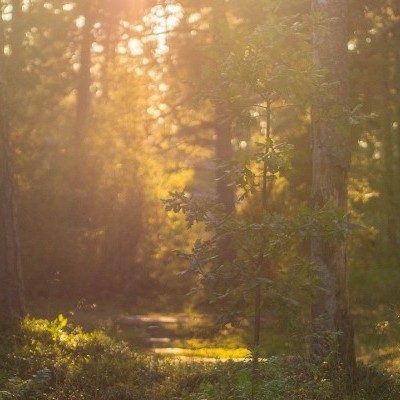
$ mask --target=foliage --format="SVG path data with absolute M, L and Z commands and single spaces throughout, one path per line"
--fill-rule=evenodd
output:
M 222 323 L 237 323 L 243 318 L 254 314 L 254 294 L 256 287 L 262 286 L 264 302 L 271 304 L 285 303 L 295 307 L 300 307 L 299 299 L 290 297 L 295 293 L 304 292 L 311 296 L 316 282 L 312 266 L 298 257 L 295 249 L 314 234 L 318 233 L 327 240 L 342 240 L 349 229 L 345 215 L 328 204 L 321 210 L 314 212 L 306 209 L 297 215 L 285 215 L 266 213 L 261 217 L 248 216 L 246 213 L 226 214 L 222 205 L 209 198 L 197 198 L 181 192 L 174 192 L 169 199 L 164 200 L 167 211 L 182 212 L 185 216 L 189 228 L 198 223 L 203 224 L 206 233 L 203 237 L 196 240 L 191 253 L 179 253 L 180 256 L 188 260 L 189 267 L 182 274 L 190 273 L 198 277 L 199 286 L 207 293 L 210 302 L 220 309 Z M 288 145 L 282 144 L 275 145 L 271 139 L 267 139 L 269 144 L 261 143 L 262 148 L 267 148 L 265 153 L 256 153 L 253 157 L 249 157 L 242 165 L 235 161 L 224 167 L 227 174 L 231 174 L 242 194 L 240 201 L 244 202 L 259 192 L 260 170 L 265 165 L 268 172 L 267 179 L 273 182 L 288 167 Z M 296 289 L 287 285 L 292 275 L 297 275 Z M 228 250 L 228 258 L 223 255 Z M 221 251 L 221 244 L 226 247 Z M 300 281 L 301 276 L 305 281 Z
M 91 301 L 135 305 L 135 310 L 188 308 L 204 300 L 204 296 L 184 297 L 198 275 L 209 299 L 221 306 L 228 319 L 252 314 L 251 298 L 255 285 L 261 284 L 268 317 L 268 355 L 283 347 L 290 352 L 303 348 L 308 333 L 309 305 L 315 283 L 313 268 L 307 261 L 309 234 L 318 229 L 328 238 L 342 238 L 350 228 L 343 215 L 328 207 L 314 214 L 306 209 L 310 188 L 310 102 L 323 71 L 313 70 L 309 32 L 314 21 L 308 16 L 309 1 L 280 0 L 170 1 L 163 5 L 150 1 L 133 11 L 122 1 L 99 1 L 93 16 L 90 59 L 90 125 L 78 151 L 74 136 L 84 11 L 87 0 L 22 1 L 20 19 L 14 19 L 13 0 L 2 1 L 6 41 L 5 53 L 18 188 L 18 219 L 28 299 L 54 303 L 63 297 L 71 308 L 84 296 Z M 399 6 L 393 0 L 363 0 L 350 3 L 349 52 L 353 111 L 349 112 L 354 150 L 349 191 L 350 223 L 360 226 L 350 238 L 349 259 L 353 305 L 359 353 L 378 353 L 381 346 L 392 346 L 398 341 L 397 318 L 398 307 L 400 222 L 398 216 L 400 202 L 399 79 Z M 86 368 L 85 380 L 97 367 L 107 374 L 106 366 L 84 361 L 83 353 L 92 354 L 108 340 L 101 333 L 91 335 L 58 326 L 62 321 L 28 329 L 35 342 L 34 357 L 17 346 L 21 355 L 10 371 L 21 378 L 8 385 L 15 395 L 37 397 L 45 385 L 53 385 L 56 374 L 47 382 L 46 367 L 83 385 L 76 371 Z M 238 189 L 237 217 L 228 218 L 214 201 L 216 120 L 220 106 L 231 120 L 231 141 L 235 159 L 218 164 Z M 260 218 L 260 167 L 265 160 L 268 165 L 268 214 Z M 272 99 L 273 140 L 266 155 L 260 133 L 266 129 L 266 99 Z M 78 366 L 53 369 L 52 355 L 63 357 L 69 347 Z M 224 263 L 216 256 L 221 242 L 229 237 L 236 259 Z M 174 212 L 180 209 L 186 214 L 164 213 L 159 198 L 175 193 L 168 205 Z M 261 246 L 271 269 L 258 273 L 258 262 Z M 272 397 L 281 390 L 284 383 L 279 380 L 264 390 Z M 376 336 L 377 325 L 389 320 L 389 328 Z M 211 396 L 223 396 L 223 391 L 208 383 Z M 72 338 L 70 345 L 57 338 L 60 332 Z M 224 4 L 223 16 L 215 16 L 216 4 Z M 287 346 L 289 333 L 301 346 Z M 357 117 L 360 103 L 367 118 Z M 247 384 L 243 383 L 236 396 L 243 396 Z M 177 279 L 176 273 L 186 268 L 184 279 Z M 179 248 L 182 258 L 176 257 L 170 251 Z M 226 308 L 240 311 L 240 315 L 230 315 Z M 200 239 L 191 253 L 191 247 L 196 237 Z M 69 392 L 71 398 L 84 389 Z M 187 231 L 185 216 L 193 229 Z
M 206 399 L 213 400 L 239 400 L 248 398 L 250 387 L 250 370 L 248 362 L 177 362 L 135 352 L 122 342 L 117 342 L 100 332 L 86 333 L 69 325 L 63 316 L 53 321 L 26 319 L 23 323 L 21 330 L 2 337 L 0 359 L 0 399 L 77 399 L 81 398 L 106 400 L 117 399 L 172 400 L 178 398 L 184 400 Z M 273 357 L 261 362 L 259 372 L 262 382 L 258 399 L 333 400 L 338 398 L 350 400 L 391 400 L 397 398 L 400 389 L 392 377 L 374 368 L 361 366 L 356 379 L 351 383 L 342 372 L 332 373 L 325 364 L 315 365 L 300 357 Z

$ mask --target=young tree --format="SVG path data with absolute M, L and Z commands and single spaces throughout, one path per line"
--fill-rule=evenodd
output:
M 8 108 L 7 92 L 5 76 L 5 57 L 4 52 L 5 44 L 3 23 L 0 17 L 0 324 L 7 323 L 15 318 L 21 317 L 24 313 L 24 305 L 22 272 L 20 258 L 20 252 L 16 224 L 15 187 L 12 160 L 12 154 Z
M 347 187 L 350 158 L 350 143 L 347 112 L 348 106 L 347 31 L 346 33 L 348 7 L 346 0 L 313 0 L 312 5 L 316 24 L 313 37 L 314 57 L 316 67 L 322 71 L 324 76 L 320 91 L 316 95 L 313 111 L 312 135 L 313 157 L 312 206 L 316 211 L 327 206 L 347 212 Z M 311 351 L 317 357 L 324 357 L 337 351 L 339 361 L 350 367 L 355 365 L 352 324 L 349 309 L 347 278 L 346 245 L 345 240 L 326 240 L 316 233 L 311 240 L 312 259 L 319 269 L 320 286 L 312 308 L 313 332 Z

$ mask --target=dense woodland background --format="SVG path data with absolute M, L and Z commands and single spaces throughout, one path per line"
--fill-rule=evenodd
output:
M 192 245 L 179 217 L 168 218 L 160 200 L 171 191 L 184 189 L 198 196 L 214 193 L 214 159 L 221 159 L 217 131 L 219 121 L 216 106 L 225 108 L 234 125 L 231 132 L 232 157 L 243 157 L 251 146 L 252 138 L 262 130 L 256 117 L 240 124 L 236 121 L 252 103 L 251 87 L 246 93 L 246 73 L 261 73 L 259 64 L 279 63 L 281 58 L 299 68 L 310 63 L 311 49 L 306 39 L 295 41 L 279 37 L 279 24 L 287 18 L 299 19 L 299 32 L 304 35 L 301 15 L 310 11 L 308 2 L 228 2 L 224 16 L 219 18 L 211 4 L 190 1 L 140 10 L 135 2 L 103 1 L 89 6 L 89 2 L 27 1 L 13 21 L 11 5 L 4 8 L 3 22 L 6 38 L 6 67 L 18 191 L 18 219 L 27 299 L 52 298 L 79 299 L 83 296 L 94 300 L 138 302 L 143 298 L 174 304 L 174 297 L 190 288 L 190 282 L 174 276 L 183 267 L 170 251 Z M 400 163 L 399 155 L 398 42 L 399 29 L 397 4 L 367 1 L 351 3 L 349 51 L 353 106 L 362 105 L 361 112 L 367 118 L 353 128 L 354 150 L 349 193 L 352 220 L 364 227 L 351 237 L 351 264 L 354 303 L 373 305 L 396 299 L 398 268 L 399 220 L 398 215 Z M 311 175 L 309 101 L 275 110 L 273 135 L 295 147 L 290 174 L 270 184 L 268 206 L 271 210 L 289 213 L 308 204 Z M 242 56 L 250 36 L 258 26 L 278 36 L 269 54 L 255 55 L 261 58 L 245 65 L 235 64 L 234 58 Z
M 309 0 L 183 0 L 179 1 L 111 0 L 11 0 L 2 2 L 1 41 L 4 51 L 1 57 L 2 116 L 7 115 L 12 142 L 17 209 L 17 221 L 27 310 L 32 314 L 50 317 L 55 309 L 65 311 L 89 304 L 140 314 L 151 312 L 199 312 L 217 315 L 210 287 L 186 296 L 196 284 L 196 274 L 178 275 L 188 268 L 187 254 L 197 239 L 209 237 L 202 222 L 187 228 L 184 214 L 165 210 L 165 199 L 185 191 L 190 198 L 222 204 L 226 213 L 234 212 L 247 220 L 256 221 L 263 212 L 260 175 L 255 162 L 249 162 L 267 132 L 282 157 L 272 162 L 265 195 L 268 215 L 292 217 L 309 212 L 312 174 L 311 105 L 327 88 L 320 85 L 321 73 L 313 64 L 312 32 L 320 21 L 311 13 Z M 400 240 L 400 2 L 393 0 L 358 0 L 349 2 L 348 37 L 349 120 L 352 132 L 346 145 L 353 150 L 348 191 L 348 219 L 347 232 L 350 300 L 355 326 L 357 354 L 364 355 L 384 345 L 392 345 L 399 337 Z M 269 337 L 286 337 L 268 348 L 269 354 L 304 349 L 308 340 L 312 295 L 317 284 L 310 260 L 310 238 L 299 231 L 295 240 L 287 239 L 271 257 L 268 277 L 275 282 L 263 298 L 263 317 Z M 216 245 L 225 258 L 239 247 L 222 238 Z M 251 305 L 245 311 L 249 316 L 254 312 Z M 285 224 L 277 218 L 272 223 Z

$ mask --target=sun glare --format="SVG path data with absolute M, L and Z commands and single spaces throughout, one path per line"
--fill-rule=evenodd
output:
M 142 55 L 143 53 L 143 46 L 140 40 L 136 38 L 131 38 L 128 43 L 129 49 L 132 55 Z
M 152 26 L 152 32 L 157 41 L 157 47 L 156 51 L 158 55 L 162 55 L 168 52 L 169 48 L 167 42 L 167 37 L 170 32 L 178 26 L 183 16 L 182 6 L 178 5 L 168 5 L 164 6 L 158 5 L 153 7 L 149 13 L 143 19 L 146 24 Z

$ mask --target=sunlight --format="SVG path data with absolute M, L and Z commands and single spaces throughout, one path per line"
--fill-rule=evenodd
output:
M 11 21 L 12 17 L 12 6 L 10 5 L 6 5 L 8 6 L 5 6 L 2 12 L 2 17 L 3 21 Z
M 400 0 L 368 1 L 311 0 L 312 5 L 292 0 L 2 0 L 0 24 L 0 399 L 170 400 L 185 399 L 400 400 L 400 268 L 400 6 Z
M 167 37 L 170 32 L 178 26 L 183 16 L 183 11 L 181 6 L 179 4 L 175 5 L 165 5 L 167 6 L 158 5 L 152 8 L 149 14 L 146 15 L 143 19 L 146 24 L 152 26 L 153 35 L 156 39 L 157 43 L 157 47 L 156 51 L 157 55 L 162 55 L 166 54 L 169 50 L 167 43 Z
M 71 11 L 75 8 L 75 4 L 71 3 L 67 3 L 62 6 L 62 7 L 64 11 Z
M 132 55 L 142 55 L 143 53 L 143 46 L 140 40 L 136 38 L 131 38 L 130 40 L 129 38 L 128 45 L 129 49 Z

